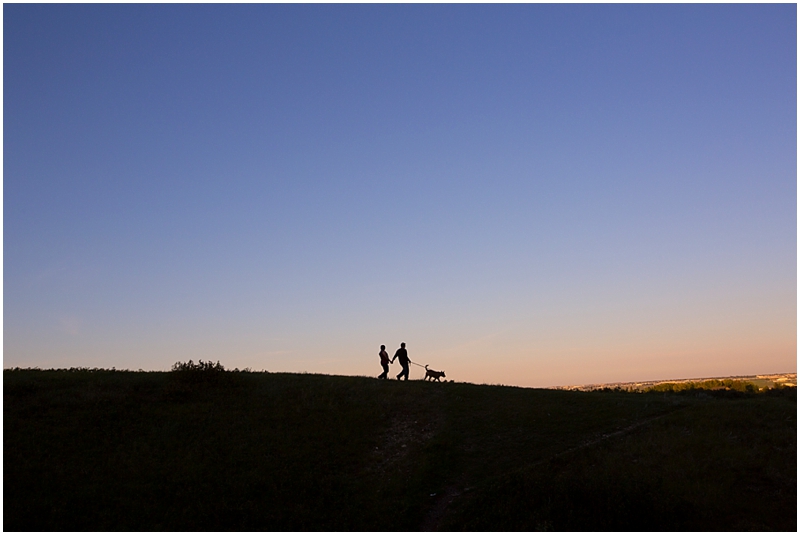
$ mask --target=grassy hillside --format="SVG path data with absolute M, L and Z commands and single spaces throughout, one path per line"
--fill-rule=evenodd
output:
M 796 530 L 796 389 L 763 393 L 694 391 L 680 393 L 576 392 L 446 383 L 381 381 L 371 378 L 236 372 L 202 374 L 73 370 L 69 371 L 4 370 L 4 530 L 13 530 L 588 530 L 607 529 Z

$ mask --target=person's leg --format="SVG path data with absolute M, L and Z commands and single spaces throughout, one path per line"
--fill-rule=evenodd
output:
M 402 374 L 405 376 L 405 380 L 407 381 L 409 377 L 409 368 L 406 364 L 406 366 L 404 366 Z
M 382 374 L 377 378 L 381 379 L 387 379 L 389 370 L 389 368 L 387 364 L 382 364 L 383 370 L 384 370 Z

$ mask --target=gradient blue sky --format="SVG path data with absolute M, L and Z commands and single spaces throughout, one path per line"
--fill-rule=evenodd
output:
M 168 369 L 176 360 L 218 359 L 227 367 L 377 376 L 379 344 L 393 351 L 405 340 L 412 360 L 443 370 L 455 381 L 539 386 L 797 371 L 796 5 L 5 5 L 4 13 L 4 366 Z

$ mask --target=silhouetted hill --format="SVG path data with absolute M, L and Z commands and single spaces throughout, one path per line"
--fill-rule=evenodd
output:
M 4 370 L 4 530 L 539 530 L 796 530 L 796 389 L 751 393 L 728 390 L 676 393 L 578 392 L 465 384 L 385 381 L 362 377 L 211 371 L 204 374 L 78 370 L 68 371 Z

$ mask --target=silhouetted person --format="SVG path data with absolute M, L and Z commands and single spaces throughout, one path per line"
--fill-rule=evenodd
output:
M 385 345 L 380 345 L 381 350 L 379 353 L 380 361 L 384 371 L 382 374 L 377 377 L 380 379 L 387 379 L 389 370 L 389 359 L 388 354 L 385 350 Z
M 405 375 L 405 380 L 408 380 L 409 374 L 409 365 L 410 359 L 408 358 L 407 351 L 405 348 L 405 344 L 403 341 L 400 348 L 396 352 L 391 362 L 394 363 L 395 359 L 398 359 L 402 367 L 402 370 L 400 374 L 395 377 L 399 380 Z

